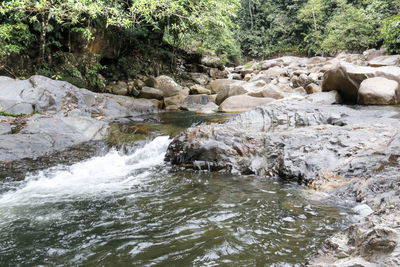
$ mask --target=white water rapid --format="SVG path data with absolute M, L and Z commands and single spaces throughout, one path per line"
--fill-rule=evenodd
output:
M 0 196 L 0 208 L 5 207 L 24 205 L 31 205 L 62 201 L 75 200 L 79 198 L 92 197 L 98 195 L 102 196 L 116 192 L 120 192 L 140 183 L 141 179 L 146 177 L 150 168 L 158 166 L 162 164 L 168 146 L 171 141 L 168 136 L 160 136 L 135 151 L 130 155 L 122 155 L 116 151 L 111 151 L 106 156 L 97 157 L 69 166 L 59 166 L 42 171 L 38 174 L 26 177 L 25 182 L 21 187 L 13 191 L 7 192 Z

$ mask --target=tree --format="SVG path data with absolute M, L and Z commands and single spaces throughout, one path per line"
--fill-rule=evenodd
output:
M 400 54 L 400 14 L 398 15 L 393 17 L 385 23 L 384 27 L 382 29 L 381 33 L 383 40 L 384 38 L 385 45 L 389 53 L 398 54 Z
M 30 25 L 39 32 L 39 51 L 38 64 L 39 66 L 45 61 L 47 34 L 57 25 L 71 29 L 75 26 L 79 26 L 78 28 L 89 40 L 91 36 L 89 27 L 92 20 L 99 18 L 104 18 L 107 24 L 124 25 L 129 25 L 131 22 L 118 1 L 110 1 L 104 0 L 100 1 L 86 0 L 7 0 L 0 3 L 0 21 L 8 20 L 14 22 L 14 24 L 21 25 L 21 28 Z M 10 35 L 10 30 L 1 32 L 0 38 L 4 41 L 11 43 L 16 40 L 5 37 Z

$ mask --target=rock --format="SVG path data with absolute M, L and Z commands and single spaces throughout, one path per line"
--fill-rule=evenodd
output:
M 168 105 L 170 106 L 166 106 L 165 109 L 171 111 L 176 111 L 180 110 L 180 107 L 176 105 Z
M 395 81 L 380 77 L 374 77 L 376 78 L 365 79 L 361 84 L 358 93 L 358 103 L 366 105 L 389 105 L 398 104 L 400 99 L 400 90 L 399 83 Z
M 5 120 L 0 123 L 0 166 L 26 158 L 32 159 L 55 153 L 87 142 L 106 138 L 108 131 L 108 123 L 117 118 L 136 116 L 142 113 L 157 112 L 157 105 L 148 100 L 108 94 L 100 94 L 91 92 L 85 89 L 80 89 L 66 82 L 53 80 L 42 76 L 33 76 L 27 80 L 0 79 L 0 106 L 4 107 L 4 103 L 13 104 L 5 108 L 7 112 L 21 113 L 25 110 L 24 106 L 30 106 L 31 110 L 43 113 Z
M 266 85 L 268 86 L 263 87 L 263 89 L 257 92 L 249 92 L 248 94 L 249 96 L 258 97 L 265 97 L 269 98 L 278 99 L 284 98 L 284 96 L 280 91 L 277 86 L 270 85 Z
M 306 99 L 312 103 L 317 104 L 331 105 L 332 104 L 341 104 L 342 102 L 342 100 L 340 94 L 336 91 L 331 91 L 329 92 L 319 92 L 311 94 L 307 96 L 306 95 Z
M 217 94 L 216 101 L 215 101 L 217 105 L 220 105 L 223 101 L 229 97 L 233 96 L 238 95 L 246 94 L 248 92 L 243 86 L 235 84 L 233 84 L 228 87 L 222 90 Z
M 221 59 L 215 56 L 205 55 L 201 60 L 201 64 L 202 64 L 208 67 L 215 68 L 219 68 L 219 69 L 223 68 L 223 63 Z
M 156 80 L 156 84 L 155 88 L 163 92 L 163 96 L 166 97 L 168 97 L 176 95 L 180 93 L 183 89 L 183 88 L 174 81 L 171 77 L 164 75 L 156 77 L 155 80 Z
M 140 88 L 143 88 L 145 86 L 155 88 L 158 86 L 158 82 L 156 78 L 152 76 L 148 76 L 147 78 L 146 76 L 143 82 L 145 84 Z M 140 86 L 140 82 L 137 82 L 139 86 Z
M 313 83 L 309 84 L 305 87 L 305 89 L 307 93 L 307 94 L 311 94 L 321 92 L 321 87 Z
M 215 103 L 215 95 L 190 95 L 186 97 L 182 105 L 188 110 L 191 111 L 196 111 L 200 109 L 204 108 L 204 106 L 211 102 L 211 103 Z
M 228 98 L 223 102 L 221 104 L 219 108 L 219 111 L 225 113 L 236 113 L 245 112 L 261 105 L 269 103 L 275 100 L 271 98 L 262 98 L 254 97 L 246 95 L 235 95 L 237 96 L 232 96 Z
M 400 119 L 391 117 L 399 112 L 388 112 L 384 114 L 379 111 L 357 110 L 343 106 L 311 103 L 303 98 L 292 98 L 274 101 L 242 114 L 223 124 L 217 125 L 203 125 L 191 128 L 174 139 L 169 148 L 167 158 L 172 163 L 188 167 L 239 172 L 243 174 L 255 174 L 280 177 L 309 185 L 311 184 L 317 188 L 328 181 L 339 181 L 343 186 L 343 191 L 333 191 L 332 194 L 340 194 L 342 200 L 346 196 L 355 198 L 354 190 L 349 188 L 353 183 L 349 183 L 353 178 L 357 181 L 365 181 L 369 179 L 370 190 L 365 185 L 363 191 L 373 191 L 379 185 L 379 181 L 387 184 L 399 182 L 398 169 L 400 158 L 396 156 L 400 147 Z M 237 106 L 233 110 L 237 111 L 242 104 L 247 102 L 243 98 L 251 96 L 242 95 L 230 97 L 220 106 L 220 110 L 227 101 L 237 98 Z M 392 186 L 393 195 L 400 193 L 400 189 Z M 387 163 L 389 158 L 394 159 L 392 164 Z M 372 184 L 372 180 L 376 180 L 376 185 Z
M 190 76 L 194 82 L 203 86 L 207 85 L 209 82 L 209 78 L 206 74 L 200 73 L 189 73 Z
M 346 230 L 339 233 L 328 239 L 322 247 L 308 264 L 308 266 L 398 266 L 400 263 L 399 253 L 400 249 L 399 243 L 400 231 L 398 227 L 400 224 L 399 215 L 400 217 L 400 208 L 398 204 L 392 207 L 369 215 L 358 223 L 353 225 Z
M 297 87 L 293 89 L 293 92 L 301 94 L 306 94 L 306 92 L 304 88 L 302 87 Z
M 241 74 L 235 73 L 231 73 L 230 75 L 230 79 L 237 80 L 242 80 L 242 78 Z
M 367 61 L 369 61 L 373 59 L 378 57 L 383 56 L 386 54 L 386 50 L 384 49 L 378 50 L 374 49 L 370 49 L 363 52 L 363 55 Z
M 293 75 L 300 76 L 301 74 L 308 75 L 309 73 L 309 71 L 300 69 L 301 70 L 295 70 L 293 73 Z
M 313 58 L 309 58 L 305 60 L 305 64 L 310 65 L 315 65 L 324 64 L 326 63 L 328 59 L 325 57 L 311 57 Z
M 221 70 L 217 68 L 212 68 L 209 70 L 209 74 L 211 78 L 216 79 L 224 79 L 228 78 L 229 72 L 226 70 Z
M 380 56 L 372 59 L 368 61 L 368 65 L 373 67 L 392 66 L 400 66 L 400 55 L 391 55 L 389 56 Z
M 249 73 L 245 75 L 244 78 L 245 81 L 250 81 L 255 75 L 253 73 Z
M 246 83 L 243 81 L 239 81 L 224 79 L 219 79 L 212 81 L 208 86 L 208 88 L 211 90 L 212 94 L 217 94 L 222 90 L 228 88 L 229 88 L 230 85 L 235 84 L 242 85 Z
M 205 88 L 199 85 L 194 85 L 190 87 L 190 94 L 211 94 L 211 90 Z
M 270 83 L 272 79 L 268 75 L 263 72 L 261 72 L 258 74 L 253 76 L 250 81 L 251 82 L 264 81 L 266 83 Z
M 322 83 L 322 91 L 326 92 L 336 90 L 340 93 L 342 97 L 345 102 L 355 103 L 357 102 L 358 92 L 359 87 L 362 81 L 369 78 L 378 77 L 382 77 L 400 82 L 400 68 L 391 66 L 389 67 L 376 67 L 357 66 L 352 64 L 346 63 L 339 63 L 341 64 L 336 64 L 333 68 L 326 72 L 325 72 Z
M 262 62 L 261 63 L 261 69 L 264 70 L 268 70 L 268 69 L 276 66 L 280 66 L 280 65 L 276 60 L 272 59 L 273 60 L 266 60 Z
M 218 112 L 218 110 L 219 106 L 212 102 L 210 102 L 208 103 L 196 111 L 197 114 L 212 114 Z
M 113 94 L 120 95 L 128 95 L 129 92 L 128 85 L 125 81 L 119 81 L 115 84 L 113 84 L 109 85 L 109 89 Z
M 182 94 L 180 94 L 175 96 L 164 98 L 164 105 L 166 108 L 170 106 L 178 106 L 178 107 L 182 105 L 184 101 L 187 96 Z
M 265 74 L 269 76 L 277 77 L 286 75 L 286 73 L 285 69 L 278 67 L 273 67 L 271 68 L 267 69 L 269 70 L 264 71 Z
M 300 76 L 296 77 L 296 76 L 292 78 L 290 82 L 292 83 L 294 88 L 301 87 L 305 88 L 310 84 L 314 82 L 314 80 L 305 74 L 301 74 Z
M 145 88 L 144 86 L 140 92 L 139 97 L 139 98 L 154 99 L 162 100 L 164 97 L 164 92 L 160 90 L 153 88 L 145 86 Z
M 319 78 L 321 77 L 324 75 L 319 76 L 321 75 L 318 73 L 311 73 L 307 76 L 312 80 L 313 80 L 314 83 L 318 83 Z

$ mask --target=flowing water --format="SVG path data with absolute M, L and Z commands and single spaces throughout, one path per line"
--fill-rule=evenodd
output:
M 325 238 L 346 225 L 348 216 L 346 209 L 310 201 L 303 197 L 298 186 L 256 176 L 239 176 L 221 173 L 193 172 L 171 167 L 163 161 L 166 150 L 171 140 L 169 136 L 154 136 L 127 151 L 119 151 L 111 149 L 108 153 L 69 165 L 63 164 L 29 174 L 22 180 L 5 179 L 0 184 L 0 266 L 245 266 L 282 266 L 303 265 Z

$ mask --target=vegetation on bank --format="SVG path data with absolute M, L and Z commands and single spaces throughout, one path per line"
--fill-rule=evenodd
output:
M 100 88 L 104 85 L 104 78 L 111 80 L 125 79 L 140 74 L 157 74 L 165 71 L 165 65 L 172 71 L 180 68 L 180 57 L 187 57 L 183 60 L 193 60 L 187 51 L 203 54 L 216 54 L 226 63 L 244 56 L 263 58 L 284 54 L 323 55 L 332 55 L 341 51 L 358 52 L 368 48 L 378 48 L 384 45 L 390 53 L 400 53 L 400 14 L 400 0 L 132 0 L 128 1 L 110 0 L 5 0 L 0 3 L 0 73 L 19 77 L 39 73 L 53 78 L 66 80 L 83 87 Z

